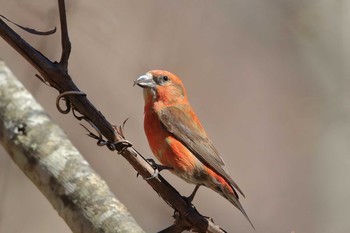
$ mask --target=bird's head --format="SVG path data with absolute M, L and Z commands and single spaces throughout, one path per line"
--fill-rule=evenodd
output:
M 187 99 L 184 86 L 180 78 L 173 74 L 167 71 L 159 70 L 152 70 L 141 76 L 136 80 L 135 79 L 134 85 L 138 85 L 144 89 L 144 96 L 146 104 L 160 101 L 164 103 L 162 104 L 169 105 L 179 103 Z

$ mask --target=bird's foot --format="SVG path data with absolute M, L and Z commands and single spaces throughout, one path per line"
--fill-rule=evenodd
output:
M 187 197 L 183 196 L 184 199 L 189 206 L 193 206 L 192 202 L 200 186 L 201 185 L 196 185 L 195 189 L 193 191 L 190 196 Z
M 143 179 L 148 180 L 149 180 L 157 177 L 160 171 L 165 170 L 171 170 L 174 168 L 172 167 L 159 164 L 156 163 L 153 159 L 149 158 L 150 159 L 145 159 L 152 167 L 154 169 L 154 173 L 149 177 Z M 137 178 L 139 175 L 139 173 L 137 173 Z
M 153 160 L 155 159 L 148 158 L 150 159 L 145 159 L 154 169 L 159 171 L 159 172 L 163 170 L 172 170 L 173 168 L 174 167 L 164 165 L 158 164 Z

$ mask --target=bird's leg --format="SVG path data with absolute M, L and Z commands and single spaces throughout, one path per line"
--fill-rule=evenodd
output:
M 153 160 L 155 159 L 150 158 L 149 159 L 145 159 L 154 169 L 159 171 L 159 172 L 163 170 L 172 170 L 173 168 L 174 167 L 164 165 L 158 164 Z
M 183 198 L 186 200 L 186 201 L 188 205 L 192 205 L 192 202 L 198 190 L 201 185 L 200 184 L 196 185 L 196 186 L 190 196 L 186 197 Z
M 174 168 L 172 167 L 159 164 L 156 163 L 153 159 L 149 158 L 150 159 L 145 159 L 152 167 L 154 169 L 154 173 L 149 177 L 143 179 L 148 180 L 149 180 L 154 178 L 158 176 L 159 172 L 163 170 L 171 170 Z M 137 173 L 137 177 L 139 174 L 140 173 Z

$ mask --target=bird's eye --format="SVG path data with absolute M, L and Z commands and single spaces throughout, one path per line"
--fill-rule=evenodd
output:
M 163 81 L 165 81 L 165 82 L 169 80 L 168 76 L 163 76 Z

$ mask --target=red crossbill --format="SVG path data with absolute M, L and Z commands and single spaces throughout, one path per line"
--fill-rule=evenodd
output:
M 254 228 L 240 202 L 236 189 L 243 197 L 244 194 L 230 176 L 225 167 L 225 163 L 212 143 L 203 127 L 192 108 L 188 100 L 184 86 L 180 78 L 170 72 L 159 70 L 152 70 L 141 76 L 134 83 L 143 88 L 145 104 L 144 111 L 144 128 L 151 150 L 158 160 L 164 165 L 172 168 L 170 171 L 188 182 L 196 185 L 195 190 L 190 197 L 193 198 L 199 186 L 203 185 L 215 191 L 232 203 L 236 207 L 240 210 Z

